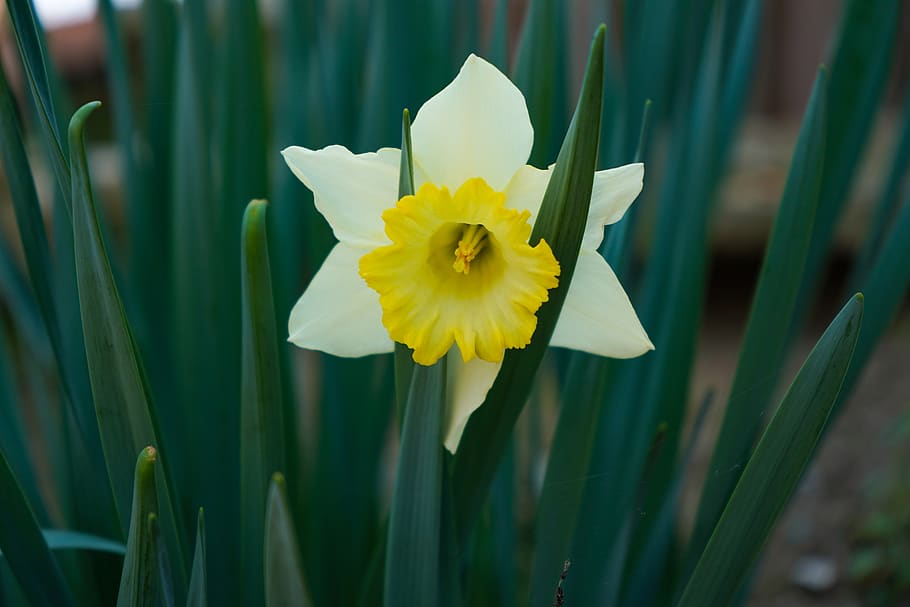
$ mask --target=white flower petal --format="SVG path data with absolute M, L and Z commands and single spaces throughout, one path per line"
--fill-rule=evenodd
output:
M 654 348 L 639 320 L 627 295 L 611 268 L 598 253 L 584 250 L 580 253 L 573 278 L 550 344 L 556 347 L 564 347 L 615 358 L 631 358 L 636 357 Z
M 467 59 L 455 79 L 441 91 L 427 101 L 417 113 L 411 129 L 414 160 L 434 183 L 446 186 L 453 192 L 469 178 L 482 177 L 497 191 L 503 190 L 511 177 L 528 159 L 533 143 L 533 131 L 524 97 L 516 86 L 494 66 L 472 54 Z
M 593 251 L 599 247 L 603 238 L 603 227 L 614 223 L 620 220 L 641 191 L 643 182 L 644 166 L 641 162 L 595 172 L 591 203 L 582 246 L 582 250 Z
M 545 191 L 552 173 L 552 169 L 539 169 L 529 165 L 524 165 L 514 174 L 505 189 L 506 199 L 506 206 L 520 211 L 527 210 L 532 214 L 529 223 L 533 226 L 540 208 Z
M 318 150 L 311 150 L 301 147 L 289 147 L 282 151 L 283 157 L 294 174 L 314 193 L 315 206 L 330 224 L 337 239 L 356 246 L 373 247 L 388 244 L 381 215 L 383 211 L 394 206 L 397 200 L 400 150 L 391 148 L 383 148 L 376 152 L 356 155 L 343 146 L 334 145 Z
M 582 245 L 583 250 L 594 251 L 599 247 L 603 237 L 603 227 L 619 221 L 637 197 L 642 188 L 644 168 L 641 162 L 605 170 L 597 171 L 594 176 L 591 202 Z M 508 207 L 531 211 L 531 224 L 535 221 L 552 172 L 552 166 L 545 170 L 526 165 L 514 174 L 506 189 L 506 203 Z
M 481 406 L 500 369 L 502 363 L 491 363 L 475 358 L 465 364 L 457 348 L 453 348 L 446 356 L 447 374 L 447 406 L 444 433 L 444 444 L 447 450 L 454 454 L 457 448 L 469 418 L 474 411 Z
M 303 348 L 318 350 L 337 356 L 356 357 L 393 351 L 393 343 L 381 322 L 382 311 L 377 293 L 369 288 L 358 273 L 359 258 L 369 250 L 354 247 L 340 242 L 332 250 L 291 312 L 289 320 L 289 341 Z

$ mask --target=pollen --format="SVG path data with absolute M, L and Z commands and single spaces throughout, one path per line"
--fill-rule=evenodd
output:
M 385 232 L 392 244 L 376 248 L 360 258 L 359 271 L 366 284 L 378 293 L 383 312 L 382 321 L 392 339 L 410 347 L 417 364 L 432 365 L 456 344 L 465 363 L 475 357 L 491 362 L 501 362 L 505 349 L 526 347 L 537 326 L 536 313 L 558 282 L 560 267 L 544 239 L 532 246 L 528 242 L 531 232 L 530 213 L 507 207 L 505 194 L 494 190 L 481 178 L 465 181 L 453 195 L 447 188 L 425 183 L 415 195 L 403 197 L 394 207 L 384 212 Z

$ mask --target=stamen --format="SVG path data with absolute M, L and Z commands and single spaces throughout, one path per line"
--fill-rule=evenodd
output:
M 487 242 L 488 231 L 482 225 L 474 224 L 466 226 L 455 252 L 455 260 L 453 264 L 453 269 L 457 272 L 467 275 L 470 271 L 470 264 L 485 246 Z

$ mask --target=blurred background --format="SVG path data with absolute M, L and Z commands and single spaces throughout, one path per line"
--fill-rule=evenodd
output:
M 910 585 L 910 388 L 910 315 L 905 301 L 902 312 L 878 347 L 848 405 L 830 432 L 771 541 L 753 587 L 750 605 L 850 605 L 876 602 L 881 587 L 893 584 L 905 592 Z M 828 0 L 766 0 L 746 118 L 733 146 L 732 160 L 720 185 L 717 209 L 710 232 L 710 270 L 691 395 L 714 389 L 718 402 L 725 402 L 733 375 L 752 292 L 783 187 L 802 116 L 818 66 L 828 58 L 840 16 L 839 3 Z M 819 296 L 804 339 L 792 354 L 793 362 L 785 375 L 790 378 L 821 330 L 838 308 L 853 262 L 867 232 L 872 210 L 892 154 L 910 79 L 910 1 L 904 0 L 887 91 L 836 234 Z M 47 32 L 49 51 L 74 107 L 91 99 L 111 99 L 105 34 L 92 0 L 35 0 L 36 7 Z M 116 145 L 112 112 L 101 112 L 92 126 L 89 154 L 95 187 L 104 203 L 115 243 L 125 229 L 121 156 Z M 578 88 L 594 19 L 607 17 L 602 1 L 572 0 L 566 40 L 570 43 L 570 72 L 566 76 L 572 100 Z M 140 90 L 146 81 L 141 54 L 145 32 L 140 0 L 118 0 L 117 5 L 132 85 Z M 692 486 L 680 516 L 692 518 L 723 410 L 715 407 L 703 432 L 688 483 Z M 26 95 L 6 10 L 0 11 L 0 60 L 22 105 Z M 526 0 L 508 2 L 509 60 L 513 60 L 527 6 Z M 0 175 L 0 218 L 7 242 L 18 243 L 8 191 Z M 42 202 L 52 200 L 53 175 L 36 152 L 33 165 Z M 260 2 L 265 35 L 279 28 L 280 7 L 276 0 Z M 489 37 L 496 3 L 490 0 L 479 3 L 480 42 Z M 268 166 L 281 171 L 276 144 Z M 0 304 L 7 319 L 9 303 L 4 292 Z M 650 243 L 643 237 L 638 249 L 646 252 Z M 316 146 L 319 142 L 295 141 L 299 145 Z M 353 147 L 355 152 L 371 151 L 372 147 Z M 545 424 L 541 431 L 545 437 L 553 430 Z

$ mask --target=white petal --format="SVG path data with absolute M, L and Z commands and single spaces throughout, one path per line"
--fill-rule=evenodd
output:
M 470 416 L 475 410 L 481 406 L 501 367 L 501 363 L 491 363 L 476 358 L 465 364 L 456 347 L 447 354 L 446 362 L 447 368 L 447 407 L 444 431 L 444 444 L 447 450 L 454 454 Z
M 315 194 L 315 205 L 331 226 L 337 239 L 357 246 L 373 247 L 388 243 L 381 215 L 383 211 L 394 206 L 397 200 L 400 150 L 390 148 L 383 148 L 374 153 L 354 154 L 342 146 L 333 145 L 319 150 L 311 150 L 301 147 L 289 147 L 281 152 L 292 172 Z
M 506 199 L 506 206 L 520 211 L 527 210 L 531 212 L 530 224 L 533 225 L 541 206 L 542 200 L 552 173 L 552 169 L 539 169 L 529 165 L 524 165 L 514 174 L 505 189 Z
M 370 250 L 339 243 L 332 250 L 291 312 L 289 320 L 289 341 L 303 348 L 318 350 L 338 356 L 356 357 L 393 351 L 393 343 L 381 322 L 382 311 L 377 293 L 369 288 L 358 273 L 359 258 Z
M 453 192 L 468 178 L 482 177 L 497 191 L 503 190 L 511 177 L 528 159 L 533 143 L 533 131 L 524 97 L 515 85 L 494 66 L 472 54 L 467 59 L 455 79 L 421 107 L 416 116 L 411 129 L 414 160 L 434 184 L 447 186 Z
M 603 237 L 603 226 L 618 222 L 637 197 L 642 188 L 644 165 L 637 163 L 595 172 L 591 200 L 582 246 L 583 250 L 593 251 L 599 247 Z M 545 170 L 526 165 L 514 174 L 506 189 L 507 206 L 521 210 L 528 209 L 531 213 L 531 224 L 535 221 L 552 172 L 552 166 Z
M 595 172 L 590 208 L 582 246 L 583 250 L 594 251 L 599 247 L 603 237 L 603 227 L 619 221 L 637 197 L 642 188 L 644 166 L 641 162 Z
M 564 347 L 615 358 L 630 358 L 638 356 L 654 348 L 639 320 L 627 295 L 609 265 L 598 253 L 583 250 L 579 256 L 571 284 L 550 344 L 556 347 Z

